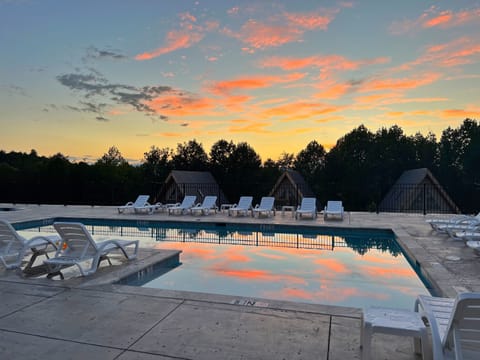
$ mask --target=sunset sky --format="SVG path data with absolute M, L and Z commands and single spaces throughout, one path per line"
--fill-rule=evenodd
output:
M 138 162 L 151 146 L 176 148 L 177 144 L 196 138 L 208 153 L 211 145 L 219 139 L 247 142 L 263 157 L 277 160 L 282 152 L 296 153 L 314 139 L 329 149 L 343 135 L 362 124 L 374 131 L 397 124 L 408 134 L 433 132 L 439 137 L 445 128 L 458 126 L 467 117 L 480 120 L 480 1 L 449 0 L 441 1 L 340 1 L 306 0 L 297 1 L 161 0 L 88 0 L 76 1 L 54 0 L 0 0 L 0 150 L 29 152 L 32 148 L 45 157 L 60 152 L 73 160 L 93 160 L 102 156 L 114 144 L 130 162 Z

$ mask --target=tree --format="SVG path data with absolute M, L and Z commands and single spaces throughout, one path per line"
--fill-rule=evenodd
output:
M 306 179 L 309 178 L 313 180 L 325 166 L 325 160 L 326 152 L 323 146 L 314 140 L 307 144 L 305 149 L 301 150 L 297 155 L 294 162 L 294 166 L 296 170 L 303 174 Z
M 123 165 L 128 164 L 117 147 L 113 146 L 111 146 L 108 150 L 97 162 L 97 164 L 102 165 L 115 166 L 119 166 Z
M 278 168 L 284 170 L 289 169 L 293 169 L 294 167 L 295 159 L 295 155 L 290 153 L 282 152 L 282 153 L 279 158 L 278 157 L 277 164 Z
M 143 167 L 146 173 L 151 179 L 156 181 L 163 180 L 167 175 L 171 168 L 171 161 L 173 152 L 169 147 L 163 148 L 159 148 L 152 145 L 149 151 L 144 153 Z
M 242 142 L 237 144 L 235 148 L 230 157 L 231 163 L 235 164 L 236 168 L 243 172 L 243 171 L 248 170 L 258 170 L 261 165 L 261 158 L 249 144 L 245 142 Z
M 232 155 L 236 148 L 236 145 L 231 141 L 229 142 L 225 140 L 221 139 L 212 145 L 210 152 L 210 167 L 214 176 L 215 176 L 218 181 L 223 182 L 227 179 L 226 178 L 231 171 L 232 165 Z
M 172 159 L 173 163 L 175 169 L 180 170 L 184 170 L 201 171 L 206 169 L 208 164 L 208 158 L 207 154 L 203 148 L 202 144 L 193 139 L 185 143 L 177 145 L 177 149 L 175 154 Z
M 375 186 L 371 183 L 372 173 L 371 159 L 374 140 L 374 134 L 367 129 L 364 125 L 361 125 L 338 140 L 335 146 L 326 154 L 325 160 L 324 181 L 322 182 L 323 196 L 326 198 L 320 199 L 323 203 L 328 199 L 338 199 L 343 201 L 346 208 L 353 209 L 365 209 L 369 203 L 379 201 L 379 195 Z
M 435 172 L 439 165 L 439 156 L 440 158 L 439 147 L 436 138 L 435 134 L 429 132 L 425 137 L 421 133 L 417 133 L 411 138 L 415 151 L 415 160 L 417 164 L 417 167 L 424 168 L 428 168 L 432 171 Z

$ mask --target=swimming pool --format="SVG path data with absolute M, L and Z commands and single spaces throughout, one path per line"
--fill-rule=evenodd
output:
M 420 294 L 429 294 L 428 284 L 423 282 L 402 252 L 391 231 L 268 225 L 215 223 L 187 223 L 140 221 L 125 222 L 83 219 L 91 232 L 98 240 L 113 237 L 122 237 L 141 240 L 141 246 L 149 246 L 161 249 L 173 249 L 182 250 L 181 258 L 182 263 L 175 267 L 164 268 L 160 267 L 144 276 L 136 275 L 122 280 L 120 284 L 166 289 L 232 295 L 242 298 L 269 299 L 359 307 L 376 305 L 411 309 L 416 297 Z M 38 231 L 49 231 L 47 227 L 40 227 Z

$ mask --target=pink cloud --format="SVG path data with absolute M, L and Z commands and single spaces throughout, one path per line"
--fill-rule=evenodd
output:
M 239 78 L 231 80 L 220 81 L 214 84 L 210 88 L 211 92 L 217 95 L 228 95 L 237 90 L 248 90 L 269 87 L 275 84 L 281 83 L 292 82 L 303 78 L 306 74 L 297 73 L 293 73 L 280 76 L 255 76 Z
M 309 67 L 315 67 L 324 70 L 339 70 L 344 71 L 355 70 L 362 66 L 388 63 L 391 59 L 387 57 L 382 57 L 370 59 L 359 60 L 355 61 L 344 57 L 344 56 L 332 54 L 332 55 L 304 57 L 305 58 L 285 57 L 271 57 L 264 59 L 260 62 L 260 67 L 277 67 L 283 70 L 294 70 Z
M 165 45 L 152 51 L 142 53 L 135 56 L 135 60 L 148 60 L 174 51 L 180 49 L 188 48 L 202 40 L 206 31 L 211 31 L 217 27 L 218 27 L 218 23 L 214 22 L 206 23 L 205 28 L 196 24 L 197 20 L 194 16 L 188 13 L 179 14 L 180 20 L 180 29 L 168 32 L 164 41 Z
M 471 39 L 467 37 L 462 37 L 446 43 L 438 44 L 427 46 L 423 54 L 413 61 L 404 64 L 395 69 L 401 71 L 408 70 L 416 66 L 423 65 L 427 65 L 441 67 L 454 67 L 460 65 L 473 63 L 478 61 L 480 57 L 480 41 L 476 39 Z
M 459 26 L 467 24 L 473 22 L 478 22 L 480 18 L 480 8 L 479 8 L 469 10 L 456 12 L 450 11 L 443 11 L 436 16 L 425 20 L 422 25 L 425 28 L 438 27 L 443 28 L 447 28 Z
M 456 12 L 449 10 L 440 11 L 434 6 L 433 6 L 420 15 L 418 18 L 412 20 L 394 21 L 390 27 L 390 32 L 395 35 L 399 35 L 412 33 L 421 29 L 436 28 L 443 28 L 443 29 L 465 25 L 471 23 L 478 22 L 480 15 L 480 8 L 475 8 Z
M 243 24 L 238 32 L 228 28 L 223 28 L 222 33 L 230 37 L 235 38 L 248 45 L 244 50 L 252 53 L 256 49 L 263 49 L 273 47 L 277 47 L 295 41 L 301 40 L 302 35 L 307 31 L 318 30 L 327 30 L 328 26 L 334 18 L 334 15 L 340 10 L 322 10 L 310 13 L 291 13 L 285 12 L 282 14 L 269 17 L 260 21 L 252 19 Z

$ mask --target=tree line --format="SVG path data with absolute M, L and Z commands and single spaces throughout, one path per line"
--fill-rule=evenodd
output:
M 39 156 L 34 149 L 29 153 L 0 151 L 0 202 L 14 203 L 116 205 L 133 199 L 140 193 L 148 193 L 154 201 L 164 181 L 171 170 L 210 171 L 228 197 L 229 189 L 258 198 L 268 194 L 281 174 L 286 169 L 294 169 L 301 173 L 316 195 L 322 205 L 329 199 L 341 199 L 348 210 L 373 210 L 404 170 L 427 167 L 439 181 L 463 212 L 478 212 L 480 201 L 480 122 L 467 118 L 456 128 L 449 127 L 443 131 L 439 141 L 433 133 L 407 136 L 399 126 L 381 128 L 373 133 L 362 124 L 339 139 L 333 148 L 328 151 L 314 139 L 296 154 L 282 153 L 277 160 L 268 159 L 263 162 L 255 150 L 246 142 L 235 143 L 222 139 L 214 143 L 208 153 L 196 139 L 177 144 L 176 149 L 153 146 L 146 152 L 140 165 L 131 165 L 126 161 L 117 147 L 112 146 L 96 163 L 72 162 L 61 152 L 50 157 Z

